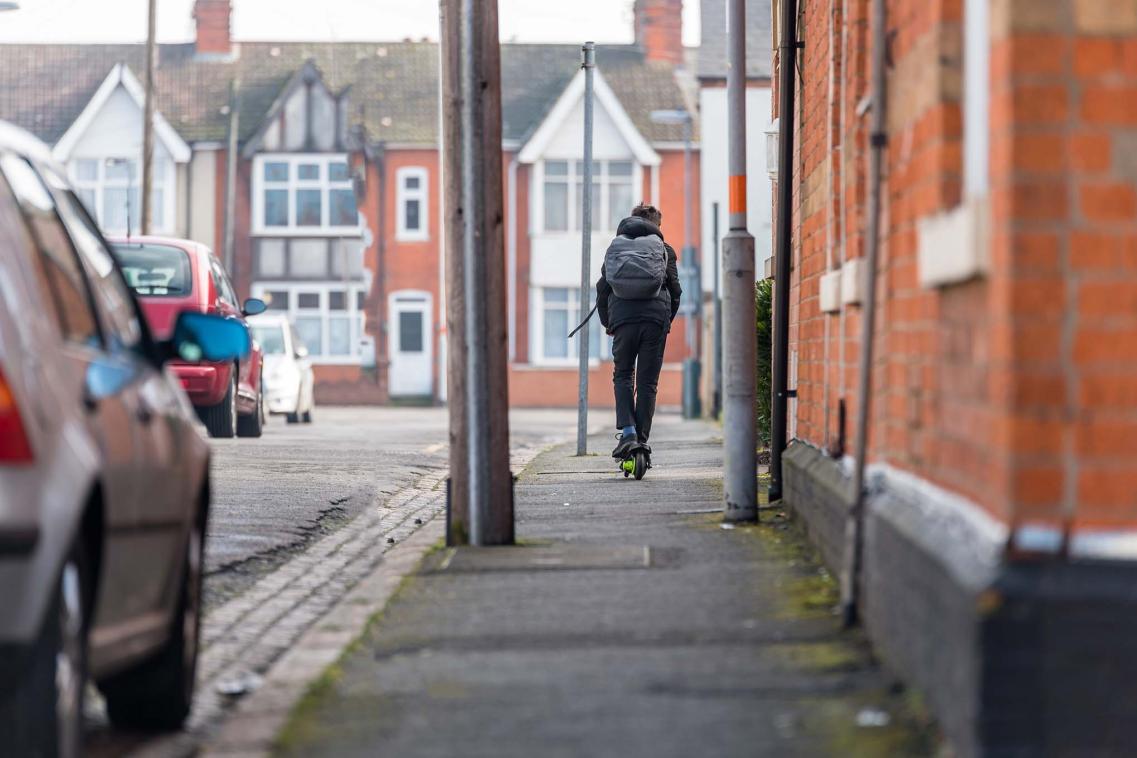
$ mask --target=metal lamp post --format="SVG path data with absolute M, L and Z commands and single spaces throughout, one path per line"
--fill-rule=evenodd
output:
M 681 257 L 681 279 L 688 296 L 683 300 L 680 313 L 686 316 L 686 334 L 687 354 L 683 364 L 682 410 L 684 418 L 697 418 L 702 415 L 698 388 L 701 371 L 701 362 L 698 356 L 698 331 L 702 291 L 696 250 L 691 233 L 694 208 L 691 162 L 694 119 L 689 111 L 682 109 L 670 110 L 656 110 L 651 112 L 651 121 L 661 124 L 684 125 L 684 193 L 686 205 L 684 216 L 684 241 Z
M 583 165 L 584 169 L 582 197 L 582 230 L 581 279 L 579 299 L 581 315 L 588 313 L 591 296 L 591 279 L 590 270 L 592 223 L 593 143 L 595 49 L 594 42 L 588 41 L 582 47 L 582 68 L 585 72 Z M 578 402 L 577 456 L 587 455 L 589 355 L 591 327 L 586 327 L 578 336 L 579 375 Z

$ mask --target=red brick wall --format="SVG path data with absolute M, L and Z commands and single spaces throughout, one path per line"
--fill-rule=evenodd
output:
M 1131 461 L 1137 432 L 1137 189 L 1137 1 L 1053 0 L 992 4 L 988 271 L 970 282 L 929 289 L 917 283 L 918 220 L 958 206 L 962 195 L 962 3 L 957 0 L 889 0 L 890 62 L 888 77 L 888 144 L 885 160 L 870 455 L 959 492 L 1006 521 L 1114 525 L 1137 521 L 1137 475 Z M 868 116 L 857 116 L 856 105 L 868 92 L 868 0 L 848 0 L 848 18 L 835 17 L 836 39 L 831 46 L 827 5 L 804 4 L 794 194 L 794 264 L 791 282 L 791 354 L 796 354 L 798 401 L 791 405 L 798 438 L 823 446 L 837 438 L 837 402 L 847 401 L 850 440 L 854 431 L 861 308 L 845 307 L 843 315 L 821 314 L 817 295 L 821 274 L 840 265 L 841 247 L 849 258 L 863 256 Z M 832 101 L 829 84 L 831 56 L 837 79 Z M 841 32 L 848 34 L 845 61 L 841 55 Z
M 432 149 L 400 149 L 387 151 L 384 158 L 387 181 L 386 221 L 383 233 L 386 239 L 384 298 L 399 290 L 423 290 L 431 293 L 433 306 L 433 332 L 432 339 L 434 362 L 433 377 L 436 394 L 439 386 L 440 372 L 446 369 L 441 366 L 439 343 L 440 329 L 444 324 L 439 286 L 441 231 L 439 169 L 438 151 Z M 399 168 L 422 167 L 427 169 L 429 238 L 424 241 L 398 241 L 397 236 L 397 179 Z M 386 301 L 380 305 L 383 320 L 387 318 L 388 306 Z
M 1137 470 L 1133 462 L 1137 419 L 1137 161 L 1137 1 L 1121 0 L 1111 3 L 1049 0 L 996 20 L 992 62 L 992 203 L 997 225 L 992 254 L 994 272 L 1005 279 L 997 300 L 1012 326 L 1000 335 L 1000 349 L 1009 363 L 1007 444 L 1010 448 L 1010 488 L 1019 519 L 1061 522 L 1064 514 L 1073 514 L 1075 525 L 1133 526 L 1137 519 Z
M 509 384 L 510 406 L 521 407 L 576 407 L 578 395 L 578 370 L 574 368 L 538 368 L 514 365 L 510 367 Z M 589 370 L 589 406 L 604 408 L 614 407 L 614 398 L 611 363 L 603 363 Z M 672 364 L 664 366 L 659 379 L 657 405 L 662 406 L 678 407 L 682 401 L 681 393 L 682 377 L 680 367 Z
M 319 365 L 313 367 L 315 379 L 315 397 L 317 404 L 356 405 L 381 404 L 387 402 L 386 380 L 378 375 L 376 369 L 357 366 L 337 365 Z

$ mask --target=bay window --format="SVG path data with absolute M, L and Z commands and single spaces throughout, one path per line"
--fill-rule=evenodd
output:
M 547 287 L 534 290 L 536 302 L 535 314 L 541 323 L 536 333 L 539 343 L 535 352 L 539 363 L 563 363 L 570 365 L 577 361 L 577 340 L 583 331 L 570 340 L 566 335 L 579 324 L 584 315 L 581 311 L 579 288 L 568 288 Z M 594 315 L 586 328 L 590 339 L 590 355 L 593 360 L 611 360 L 611 338 L 604 334 L 598 316 Z
M 348 364 L 359 363 L 361 359 L 361 342 L 365 334 L 365 311 L 364 306 L 366 291 L 362 284 L 320 283 L 258 282 L 252 287 L 254 295 L 265 300 L 269 311 L 287 315 L 315 363 L 332 364 Z
M 359 234 L 360 221 L 348 158 L 344 155 L 328 155 L 262 154 L 254 158 L 253 177 L 253 195 L 254 233 L 263 235 Z
M 112 235 L 138 234 L 141 230 L 141 168 L 139 159 L 118 157 L 76 158 L 69 163 L 69 174 L 76 192 L 103 231 Z M 151 230 L 156 233 L 172 233 L 174 194 L 172 190 L 174 163 L 164 156 L 156 156 L 153 165 L 151 195 Z
M 584 161 L 546 160 L 543 164 L 543 227 L 545 232 L 580 231 L 582 227 Z M 603 232 L 614 231 L 621 220 L 629 215 L 635 203 L 635 164 L 631 161 L 593 161 L 591 199 L 592 207 L 592 230 Z

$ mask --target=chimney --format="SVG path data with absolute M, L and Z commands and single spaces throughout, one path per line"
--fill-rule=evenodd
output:
M 233 46 L 231 36 L 231 15 L 232 9 L 230 0 L 195 0 L 193 14 L 196 24 L 196 53 L 201 56 L 217 56 L 226 57 L 233 54 Z
M 682 14 L 683 0 L 634 0 L 634 24 L 636 44 L 643 50 L 646 60 L 666 62 L 675 65 L 684 62 L 684 52 L 682 42 Z

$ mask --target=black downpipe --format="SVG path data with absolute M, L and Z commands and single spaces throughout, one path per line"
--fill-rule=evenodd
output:
M 771 435 L 771 485 L 768 492 L 770 502 L 781 499 L 783 492 L 782 455 L 786 447 L 787 413 L 789 288 L 792 241 L 791 233 L 792 213 L 795 90 L 797 39 L 797 0 L 782 0 L 780 5 L 779 80 L 779 139 L 775 269 L 773 309 L 772 402 Z

